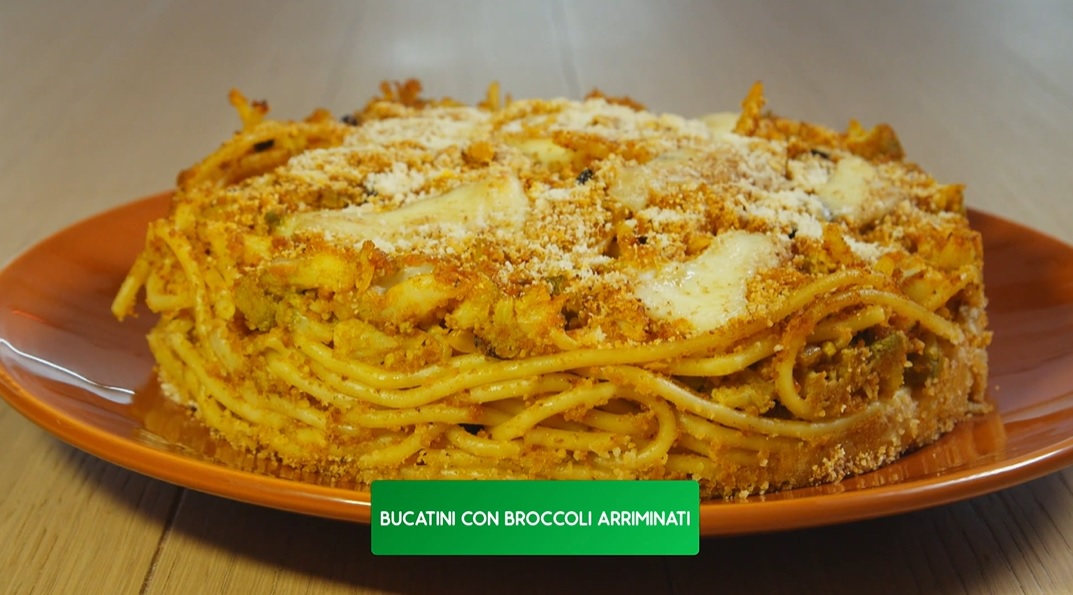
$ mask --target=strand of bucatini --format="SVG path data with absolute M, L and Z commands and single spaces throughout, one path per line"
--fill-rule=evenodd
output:
M 608 104 L 501 104 L 494 88 L 484 106 L 492 121 L 455 151 L 429 132 L 428 114 L 458 106 L 423 102 L 406 86 L 392 89 L 358 115 L 371 128 L 413 121 L 413 141 L 361 182 L 339 185 L 322 176 L 290 188 L 299 159 L 335 147 L 357 146 L 346 163 L 378 163 L 380 146 L 354 144 L 348 128 L 319 112 L 303 123 L 262 122 L 265 107 L 234 95 L 245 129 L 196 168 L 184 173 L 171 215 L 150 225 L 145 246 L 114 299 L 113 309 L 119 318 L 133 311 L 139 291 L 161 320 L 148 336 L 165 390 L 231 443 L 363 485 L 377 478 L 695 478 L 706 496 L 729 496 L 833 480 L 886 463 L 908 448 L 928 442 L 971 411 L 983 410 L 981 380 L 987 373 L 978 237 L 949 214 L 947 190 L 922 186 L 878 216 L 841 195 L 847 182 L 826 191 L 840 200 L 823 208 L 845 213 L 824 223 L 806 208 L 751 223 L 727 207 L 737 194 L 711 196 L 715 173 L 726 175 L 721 151 L 776 150 L 797 159 L 830 160 L 832 152 L 859 169 L 856 154 L 891 144 L 883 130 L 862 140 L 758 114 L 754 92 L 726 145 L 684 134 L 676 121 L 638 119 Z M 536 278 L 512 286 L 520 264 L 471 271 L 448 241 L 464 241 L 475 259 L 494 258 L 478 226 L 524 186 L 488 186 L 479 171 L 513 159 L 530 192 L 563 179 L 577 181 L 544 198 L 518 197 L 512 209 L 553 209 L 596 176 L 611 180 L 595 206 L 605 223 L 580 217 L 573 224 L 604 234 L 591 260 L 596 276 L 540 268 Z M 340 199 L 341 188 L 360 188 L 365 202 L 402 192 L 406 183 L 422 189 L 404 204 L 381 207 L 419 238 L 433 233 L 429 257 L 401 236 L 358 240 L 356 249 L 339 247 L 339 233 L 371 233 L 369 209 L 322 233 L 286 224 L 314 202 L 337 201 L 335 212 L 358 199 Z M 658 218 L 639 200 L 661 205 L 654 181 L 640 200 L 624 185 L 642 165 L 671 181 L 698 171 L 705 185 L 690 188 L 710 203 L 661 237 L 657 227 L 685 209 L 672 194 Z M 753 309 L 703 329 L 706 313 L 689 311 L 684 279 L 700 277 L 704 295 L 721 295 L 739 281 Z M 741 281 L 701 269 L 707 249 L 741 237 L 761 255 Z M 606 318 L 592 302 L 604 279 L 639 274 L 604 297 L 621 309 Z M 458 195 L 449 184 L 472 173 L 489 198 Z M 631 321 L 639 316 L 645 339 L 598 339 Z M 688 252 L 675 264 L 647 247 L 680 239 Z M 467 323 L 467 292 L 488 301 L 486 318 Z M 579 129 L 548 129 L 535 140 L 515 137 L 547 125 L 555 113 Z M 763 226 L 793 225 L 762 240 L 730 230 Z M 441 176 L 415 183 L 412 172 L 440 159 Z M 677 309 L 670 319 L 659 314 L 665 306 L 632 286 L 650 287 Z M 472 217 L 427 210 L 437 201 L 474 210 Z M 780 283 L 760 305 L 754 278 Z M 673 282 L 650 282 L 678 266 L 696 267 Z M 881 153 L 867 172 L 875 182 L 890 158 Z M 928 239 L 929 227 L 961 250 L 958 254 Z M 525 322 L 549 302 L 558 304 L 540 324 Z M 401 163 L 407 164 L 394 182 L 371 185 Z M 609 120 L 634 139 L 621 141 L 607 130 Z M 452 125 L 483 116 L 455 110 Z M 820 164 L 834 184 L 842 166 Z M 461 170 L 446 177 L 442 168 L 455 157 Z M 781 257 L 786 273 L 763 272 Z M 409 161 L 414 143 L 425 146 L 417 161 Z M 908 228 L 897 238 L 884 225 Z M 883 239 L 882 250 L 860 248 Z M 674 169 L 684 159 L 692 169 Z
M 776 317 L 806 310 L 813 327 L 780 336 L 763 330 L 759 336 L 722 336 L 717 334 L 631 349 L 595 349 L 520 360 L 499 361 L 471 354 L 459 354 L 447 363 L 404 374 L 337 359 L 316 336 L 331 337 L 329 328 L 311 332 L 311 338 L 296 333 L 296 350 L 282 347 L 267 358 L 269 371 L 280 380 L 343 412 L 341 431 L 357 435 L 364 428 L 385 429 L 412 426 L 417 434 L 388 435 L 362 456 L 362 465 L 397 466 L 425 445 L 414 436 L 429 437 L 460 424 L 475 423 L 489 428 L 491 439 L 481 439 L 455 427 L 446 433 L 450 443 L 441 454 L 446 460 L 464 453 L 473 456 L 468 466 L 481 466 L 481 458 L 518 458 L 523 448 L 512 440 L 585 452 L 608 452 L 644 438 L 649 426 L 635 415 L 598 410 L 614 398 L 633 401 L 654 412 L 659 426 L 650 440 L 623 461 L 626 467 L 640 468 L 668 454 L 678 435 L 679 418 L 688 437 L 684 448 L 706 459 L 721 446 L 750 450 L 790 448 L 790 439 L 807 439 L 860 423 L 877 413 L 875 406 L 825 424 L 751 416 L 708 400 L 644 369 L 643 365 L 680 360 L 670 369 L 677 375 L 727 376 L 772 356 L 779 344 L 778 383 L 781 403 L 804 420 L 812 418 L 792 382 L 794 356 L 812 335 L 830 336 L 838 333 L 838 325 L 817 331 L 814 325 L 835 311 L 880 303 L 954 341 L 961 335 L 956 326 L 900 296 L 867 287 L 882 280 L 856 271 L 823 277 L 786 298 L 784 305 L 772 311 Z M 316 406 L 299 407 L 280 399 L 263 410 L 207 373 L 205 361 L 215 359 L 209 339 L 200 353 L 180 332 L 169 336 L 166 344 L 153 346 L 170 368 L 191 370 L 212 399 L 254 424 L 283 427 L 287 417 L 301 421 L 308 431 L 296 433 L 299 442 L 328 443 L 326 418 Z M 189 278 L 205 278 L 189 255 L 191 250 L 176 238 L 168 242 Z M 151 290 L 150 301 L 205 304 L 212 289 L 202 285 L 190 296 L 160 295 Z M 589 409 L 585 418 L 559 427 L 537 427 L 553 416 L 580 407 Z M 469 404 L 449 405 L 436 402 L 467 390 L 472 403 L 501 403 L 477 414 Z M 195 327 L 203 340 L 212 336 L 212 317 L 205 308 L 196 308 Z M 848 319 L 841 326 L 856 333 L 887 317 L 884 312 L 856 324 Z M 713 351 L 734 344 L 746 346 L 738 351 L 709 355 Z M 648 392 L 686 412 L 678 416 Z M 543 399 L 522 409 L 521 399 L 538 395 Z M 697 459 L 682 455 L 670 459 L 683 466 Z M 299 365 L 288 362 L 299 353 L 307 357 Z M 584 381 L 594 376 L 604 379 L 599 385 Z M 375 405 L 384 409 L 367 409 L 362 404 Z

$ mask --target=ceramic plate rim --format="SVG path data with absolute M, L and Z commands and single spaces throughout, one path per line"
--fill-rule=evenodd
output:
M 331 487 L 264 475 L 160 449 L 108 431 L 89 422 L 82 417 L 57 408 L 27 390 L 11 374 L 6 362 L 0 362 L 0 393 L 11 407 L 52 435 L 85 452 L 125 468 L 179 486 L 240 501 L 293 512 L 362 523 L 371 521 L 370 492 Z M 705 502 L 701 504 L 701 533 L 705 536 L 733 535 L 799 529 L 898 514 L 967 499 L 1032 480 L 1073 464 L 1073 435 L 1016 457 L 1000 459 L 977 466 L 881 486 L 865 487 L 844 492 L 765 501 L 729 502 Z M 57 237 L 146 203 L 167 200 L 169 191 L 118 206 L 72 224 L 40 240 L 7 261 L 0 269 L 0 290 L 7 272 Z M 973 214 L 1011 226 L 1020 233 L 1037 235 L 1073 251 L 1064 243 L 1025 226 L 979 210 L 972 210 Z M 144 234 L 144 228 L 131 233 Z

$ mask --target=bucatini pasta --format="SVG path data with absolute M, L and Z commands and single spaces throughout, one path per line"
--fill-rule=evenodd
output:
M 693 478 L 705 497 L 730 497 L 832 481 L 884 465 L 909 449 L 932 442 L 961 419 L 986 409 L 986 321 L 980 236 L 967 225 L 961 186 L 940 184 L 904 158 L 895 134 L 886 125 L 867 130 L 853 121 L 844 133 L 767 114 L 759 84 L 746 97 L 741 113 L 693 120 L 648 112 L 637 103 L 593 94 L 583 100 L 502 100 L 495 84 L 478 107 L 423 99 L 413 82 L 382 86 L 382 96 L 339 120 L 320 110 L 300 122 L 268 121 L 266 105 L 231 93 L 244 128 L 201 163 L 182 173 L 169 215 L 149 225 L 145 246 L 115 298 L 113 310 L 120 319 L 131 313 L 140 292 L 160 319 L 148 336 L 165 392 L 232 445 L 295 467 L 364 484 L 379 478 Z

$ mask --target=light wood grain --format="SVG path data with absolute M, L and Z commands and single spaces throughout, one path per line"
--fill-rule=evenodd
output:
M 485 559 L 374 557 L 369 551 L 370 529 L 366 526 L 312 518 L 250 506 L 199 494 L 186 494 L 152 579 L 149 593 L 174 594 L 188 593 L 190 586 L 213 576 L 213 590 L 232 593 L 241 590 L 258 593 L 303 594 L 366 592 L 440 593 L 473 592 L 550 593 L 564 590 L 666 593 L 669 579 L 662 559 L 633 560 L 625 564 L 619 559 L 552 558 L 532 559 L 517 558 Z
M 78 451 L 42 432 L 6 406 L 0 410 L 0 516 L 0 593 L 83 593 L 89 584 L 105 585 L 110 593 L 137 593 L 142 587 L 174 511 L 181 489 L 127 471 Z
M 969 203 L 1073 242 L 1073 53 L 1073 4 L 1054 1 L 849 2 L 701 1 L 666 3 L 630 1 L 544 2 L 281 2 L 189 0 L 66 2 L 54 1 L 0 3 L 0 258 L 5 260 L 44 236 L 95 212 L 170 187 L 176 173 L 215 147 L 238 123 L 224 97 L 231 86 L 270 101 L 276 116 L 299 117 L 318 105 L 341 113 L 365 102 L 380 80 L 419 76 L 430 93 L 475 101 L 492 79 L 517 96 L 580 95 L 593 88 L 632 96 L 656 109 L 694 115 L 734 108 L 753 80 L 764 80 L 774 111 L 841 127 L 851 118 L 894 125 L 911 158 L 945 181 L 967 183 Z M 416 559 L 371 557 L 367 527 L 279 512 L 186 491 L 115 467 L 60 443 L 0 405 L 0 592 L 9 593 L 301 593 L 614 591 L 657 593 L 758 592 L 826 592 L 1063 593 L 1073 585 L 1073 473 L 1068 470 L 985 497 L 901 516 L 791 533 L 705 540 L 700 557 L 687 559 Z

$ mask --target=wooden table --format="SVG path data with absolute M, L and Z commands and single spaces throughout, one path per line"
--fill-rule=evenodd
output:
M 1073 4 L 1054 1 L 758 2 L 380 2 L 59 1 L 0 4 L 0 258 L 5 260 L 47 235 L 96 212 L 170 187 L 178 170 L 203 156 L 239 125 L 224 96 L 231 86 L 270 100 L 275 116 L 300 117 L 317 105 L 339 113 L 366 102 L 382 79 L 419 77 L 430 94 L 476 101 L 492 79 L 516 96 L 581 95 L 592 88 L 633 96 L 655 109 L 693 115 L 735 108 L 753 80 L 763 79 L 772 107 L 781 114 L 842 127 L 849 118 L 893 124 L 910 156 L 941 180 L 966 182 L 970 204 L 1073 242 Z M 94 458 L 53 438 L 4 405 L 0 410 L 0 593 L 144 593 L 543 592 L 570 590 L 661 593 L 930 591 L 979 593 L 1066 592 L 1073 587 L 1073 471 L 1061 472 L 987 496 L 919 512 L 819 529 L 704 541 L 699 557 L 679 559 L 412 559 L 371 557 L 368 527 L 292 514 L 217 498 L 156 481 Z

